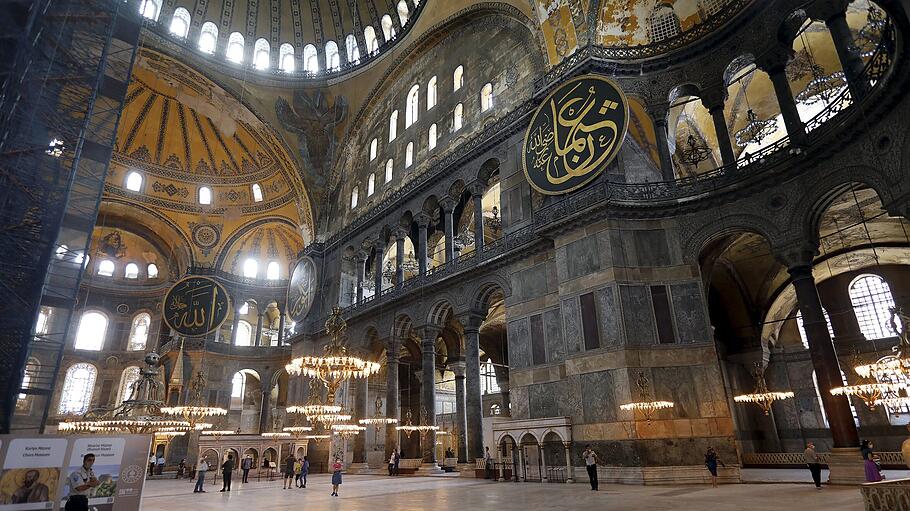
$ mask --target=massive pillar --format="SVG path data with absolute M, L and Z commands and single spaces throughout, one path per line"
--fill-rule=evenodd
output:
M 467 441 L 467 432 L 465 392 L 466 363 L 462 360 L 451 362 L 448 365 L 455 375 L 455 393 L 456 403 L 455 422 L 456 446 L 458 461 L 460 463 L 467 463 L 468 456 Z
M 466 316 L 461 320 L 465 337 L 465 364 L 466 374 L 465 405 L 467 428 L 466 432 L 468 453 L 467 462 L 471 463 L 477 458 L 482 458 L 484 454 L 482 422 L 482 401 L 480 380 L 479 337 L 479 328 L 483 318 L 478 314 L 471 314 Z
M 367 418 L 368 378 L 360 378 L 355 381 L 354 412 L 353 421 L 356 425 L 358 420 Z M 353 463 L 360 464 L 366 463 L 365 443 L 366 437 L 365 431 L 360 434 L 354 436 L 353 457 Z
M 399 362 L 399 340 L 395 339 L 391 339 L 388 344 L 387 353 L 386 411 L 386 417 L 400 419 L 399 400 L 399 384 L 398 370 Z M 398 447 L 398 432 L 395 428 L 398 424 L 391 424 L 386 426 L 386 442 L 385 440 L 386 459 L 388 459 L 392 451 Z
M 454 209 L 457 202 L 452 198 L 447 196 L 442 198 L 439 202 L 444 214 L 445 246 L 445 260 L 447 264 L 454 260 Z
M 435 343 L 439 330 L 434 327 L 426 327 L 421 329 L 422 379 L 422 390 L 421 394 L 422 408 L 426 415 L 426 425 L 436 426 L 436 407 L 435 364 L 436 360 Z M 424 461 L 432 465 L 436 464 L 435 452 L 436 436 L 435 432 L 429 431 L 423 439 L 427 440 L 424 449 Z

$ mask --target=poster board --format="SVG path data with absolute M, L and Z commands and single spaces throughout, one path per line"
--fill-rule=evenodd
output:
M 36 435 L 0 435 L 0 511 L 31 510 L 62 510 L 73 489 L 71 481 L 80 479 L 84 455 L 90 453 L 96 457 L 91 469 L 100 484 L 90 490 L 89 501 L 90 509 L 101 511 L 132 511 L 140 509 L 142 489 L 145 481 L 146 467 L 151 439 L 151 435 L 96 435 L 74 436 Z

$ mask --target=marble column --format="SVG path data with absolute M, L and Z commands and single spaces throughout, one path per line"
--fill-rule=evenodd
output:
M 240 318 L 240 314 L 238 310 L 235 309 L 232 322 L 232 328 L 231 333 L 230 342 L 232 346 L 236 346 L 237 337 L 237 333 L 239 325 Z
M 261 340 L 263 324 L 263 318 L 264 312 L 257 310 L 258 317 L 256 330 L 255 337 L 255 342 L 251 344 L 257 346 L 261 346 Z M 257 309 L 259 307 L 257 303 Z
M 545 457 L 545 453 L 544 444 L 538 442 L 537 446 L 538 450 L 538 455 L 540 470 L 541 481 L 544 482 L 548 481 L 547 467 Z
M 397 229 L 394 234 L 396 239 L 396 285 L 401 286 L 404 281 L 404 268 L 403 270 L 405 240 L 408 232 L 403 229 Z
M 278 307 L 279 315 L 278 345 L 280 346 L 284 344 L 285 328 L 285 307 L 282 305 L 280 303 Z
M 263 381 L 262 386 L 262 396 L 260 409 L 259 432 L 260 434 L 271 431 L 270 418 L 270 412 L 269 401 L 270 389 L 266 388 L 266 385 Z
M 415 216 L 415 221 L 418 226 L 418 238 L 417 255 L 419 271 L 419 275 L 425 275 L 427 269 L 428 245 L 428 228 L 432 222 L 430 216 L 422 212 Z
M 436 360 L 435 343 L 439 330 L 428 326 L 422 330 L 421 348 L 422 362 L 421 394 L 422 408 L 426 415 L 426 424 L 430 426 L 436 426 L 436 409 L 435 364 Z M 435 432 L 430 431 L 422 438 L 426 440 L 426 446 L 424 456 L 424 461 L 434 466 L 436 465 L 435 450 L 436 436 Z
M 667 118 L 667 109 L 664 107 L 649 109 L 648 112 L 654 124 L 656 141 L 659 157 L 659 162 L 662 181 L 673 181 L 675 177 L 668 141 Z
M 724 106 L 726 91 L 722 85 L 718 85 L 705 91 L 701 99 L 703 104 L 708 110 L 712 118 L 723 166 L 734 164 L 736 160 L 725 116 Z
M 355 380 L 354 411 L 353 423 L 356 425 L 358 420 L 367 418 L 368 378 L 360 378 Z M 358 464 L 366 463 L 366 454 L 365 449 L 366 431 L 354 436 L 353 455 L 353 463 Z
M 399 347 L 398 342 L 390 342 L 387 351 L 387 371 L 386 394 L 386 417 L 400 419 L 399 400 L 399 379 L 398 375 L 399 361 Z M 389 459 L 391 454 L 394 449 L 398 448 L 398 431 L 394 428 L 399 424 L 391 424 L 386 426 L 385 455 L 385 459 Z
M 365 262 L 368 256 L 364 251 L 359 251 L 355 256 L 355 264 L 357 265 L 356 302 L 359 306 L 363 301 L 363 284 L 365 277 Z
M 455 397 L 456 401 L 455 426 L 457 437 L 455 441 L 458 460 L 458 463 L 467 463 L 468 458 L 467 441 L 467 428 L 465 402 L 465 381 L 466 369 L 464 360 L 450 362 L 448 366 L 455 376 Z
M 472 315 L 461 321 L 465 337 L 465 359 L 466 377 L 465 404 L 467 428 L 468 462 L 473 463 L 476 458 L 483 458 L 484 454 L 482 422 L 483 415 L 482 410 L 482 404 L 479 347 L 479 329 L 482 317 Z
M 374 283 L 375 289 L 374 293 L 377 298 L 381 295 L 383 276 L 382 274 L 384 270 L 383 265 L 383 260 L 385 253 L 386 246 L 383 240 L 380 239 L 374 242 L 374 265 L 375 263 L 374 272 Z
M 826 25 L 830 32 L 840 62 L 852 97 L 856 100 L 861 99 L 867 91 L 867 84 L 862 81 L 864 66 L 862 59 L 853 49 L 855 44 L 851 31 L 846 20 L 845 11 L 847 2 L 843 2 L 842 8 L 825 20 Z
M 442 198 L 439 202 L 443 212 L 444 216 L 445 246 L 445 260 L 447 264 L 455 260 L 454 251 L 454 209 L 457 202 L 452 198 L 447 196 Z
M 474 238 L 475 250 L 479 256 L 484 246 L 484 229 L 482 201 L 483 192 L 485 187 L 480 183 L 474 183 L 469 187 L 472 198 L 474 214 Z
M 563 444 L 565 449 L 566 463 L 566 483 L 574 483 L 574 467 L 572 462 L 571 451 L 571 442 L 564 442 Z
M 807 139 L 804 125 L 800 117 L 786 73 L 786 67 L 793 52 L 790 48 L 778 47 L 763 56 L 757 63 L 758 67 L 766 71 L 773 85 L 775 94 L 790 141 L 793 146 L 805 145 Z

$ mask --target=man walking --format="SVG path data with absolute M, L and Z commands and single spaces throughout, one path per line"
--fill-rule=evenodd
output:
M 231 483 L 232 473 L 234 466 L 233 455 L 228 455 L 227 460 L 221 465 L 223 480 L 223 488 L 220 490 L 221 492 L 230 491 L 231 487 Z
M 295 456 L 291 453 L 285 460 L 284 464 L 284 468 L 283 489 L 291 489 L 294 479 L 294 467 L 296 460 Z
M 197 466 L 196 473 L 197 471 L 197 480 L 194 489 L 194 493 L 205 493 L 204 487 L 205 477 L 207 472 L 209 468 L 207 462 L 205 458 L 201 458 Z
M 814 443 L 810 441 L 807 443 L 807 447 L 804 452 L 805 460 L 813 479 L 815 485 L 817 489 L 821 489 L 821 466 L 815 448 Z
M 248 455 L 248 456 L 243 459 L 241 463 L 242 475 L 242 483 L 248 483 L 248 474 L 252 466 L 252 457 Z
M 598 491 L 597 464 L 597 456 L 589 444 L 585 446 L 585 450 L 583 453 L 583 459 L 584 459 L 592 491 Z

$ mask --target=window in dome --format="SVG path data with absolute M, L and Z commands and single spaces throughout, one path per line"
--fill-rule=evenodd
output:
M 374 28 L 368 25 L 364 30 L 364 36 L 366 48 L 367 53 L 371 55 L 375 52 L 378 51 L 379 45 Z
M 406 102 L 406 110 L 405 127 L 406 129 L 416 122 L 418 117 L 419 101 L 419 85 L 415 84 L 408 92 Z
M 139 172 L 131 171 L 127 176 L 125 186 L 128 190 L 133 191 L 139 192 L 141 189 L 143 180 L 143 176 Z
M 243 265 L 243 276 L 247 278 L 256 278 L 258 273 L 258 263 L 255 259 L 251 258 L 247 258 Z
M 386 14 L 381 19 L 381 26 L 385 40 L 386 41 L 390 41 L 395 35 L 395 31 L 392 20 L 390 15 Z
M 313 44 L 309 44 L 304 47 L 303 56 L 304 66 L 304 70 L 310 73 L 318 73 L 319 71 L 318 53 L 316 48 Z
M 464 76 L 464 70 L 462 65 L 459 65 L 455 70 L 453 74 L 453 92 L 459 90 L 463 86 Z
M 204 186 L 199 188 L 198 193 L 198 200 L 199 204 L 204 205 L 210 205 L 212 202 L 212 193 L 210 188 Z
M 49 307 L 41 307 L 39 311 L 38 317 L 36 322 L 35 331 L 35 336 L 43 336 L 47 334 L 49 330 L 50 321 L 50 317 L 52 314 L 52 309 Z
M 161 4 L 160 0 L 142 0 L 140 4 L 140 9 L 139 11 L 142 16 L 148 19 L 157 20 L 160 10 Z
M 143 312 L 136 315 L 132 322 L 128 344 L 128 351 L 141 351 L 145 350 L 148 337 L 149 329 L 151 322 L 151 316 L 147 313 Z
M 258 183 L 254 183 L 251 187 L 252 190 L 252 194 L 254 202 L 263 202 L 263 195 L 261 187 Z
M 358 187 L 355 186 L 352 191 L 351 194 L 351 200 L 350 204 L 351 209 L 357 208 L 359 196 L 359 192 Z
M 238 32 L 233 32 L 229 37 L 226 53 L 226 58 L 231 61 L 237 63 L 242 63 L 244 58 L 244 37 Z
M 375 174 L 371 174 L 368 178 L 367 195 L 368 197 L 372 195 L 375 191 Z
M 355 36 L 353 34 L 349 34 L 345 40 L 346 51 L 347 55 L 347 59 L 349 63 L 355 63 L 359 62 L 360 58 L 359 49 Z
M 240 320 L 237 325 L 237 334 L 235 340 L 236 346 L 250 346 L 252 338 L 252 326 L 248 321 Z M 235 375 L 235 381 L 237 376 Z
M 170 26 L 170 32 L 174 35 L 181 38 L 185 38 L 187 37 L 191 19 L 189 11 L 181 6 L 175 9 Z
M 483 86 L 480 94 L 481 104 L 481 111 L 485 112 L 491 109 L 493 105 L 493 89 L 491 83 L 488 83 Z
M 78 350 L 100 351 L 103 347 L 108 321 L 107 317 L 98 311 L 87 311 L 81 316 L 74 343 L 74 348 Z
M 409 142 L 406 147 L 405 162 L 405 168 L 409 168 L 413 163 L 413 159 L 414 147 L 413 142 Z
M 397 136 L 397 127 L 398 111 L 396 110 L 391 113 L 389 120 L 389 142 L 393 141 Z
M 371 140 L 370 147 L 370 161 L 374 160 L 376 158 L 377 154 L 378 144 L 378 140 L 375 138 Z
M 856 278 L 849 286 L 849 294 L 856 318 L 861 331 L 867 340 L 874 340 L 886 338 L 898 335 L 891 327 L 890 323 L 891 317 L 890 309 L 896 306 L 888 283 L 878 275 L 864 274 Z
M 256 40 L 254 47 L 254 57 L 253 59 L 254 65 L 257 69 L 264 70 L 270 68 L 270 46 L 267 40 L 263 38 Z
M 700 6 L 703 12 L 709 17 L 714 14 L 720 11 L 725 5 L 730 0 L 700 0 Z
M 429 110 L 435 106 L 437 101 L 437 77 L 433 75 L 428 82 L 427 87 L 427 110 Z
M 294 72 L 295 68 L 294 47 L 289 43 L 283 43 L 279 48 L 279 64 L 280 70 L 289 73 Z
M 97 274 L 103 276 L 112 276 L 115 270 L 115 266 L 113 262 L 109 260 L 101 260 L 98 265 Z
M 437 143 L 437 126 L 435 123 L 430 126 L 428 133 L 428 150 L 431 150 L 435 148 Z
M 124 272 L 124 277 L 128 279 L 138 279 L 139 269 L 137 264 L 131 262 L 126 265 Z
M 93 394 L 97 374 L 97 370 L 92 364 L 86 363 L 78 363 L 71 366 L 67 371 L 64 380 L 61 398 L 58 407 L 58 414 L 70 414 L 81 415 L 88 411 Z
M 147 267 L 147 277 L 150 279 L 158 278 L 159 272 L 157 265 L 153 263 L 149 263 Z
M 340 69 L 340 57 L 337 44 L 333 41 L 328 41 L 325 46 L 326 62 L 326 69 L 329 71 L 334 71 Z
M 653 43 L 674 37 L 680 33 L 680 22 L 678 17 L 674 11 L 672 6 L 664 3 L 656 6 L 648 18 L 648 32 L 650 41 Z
M 269 280 L 278 280 L 280 277 L 280 267 L 278 262 L 274 261 L 270 261 L 267 266 L 267 271 L 266 278 Z
M 214 54 L 217 44 L 218 30 L 217 26 L 211 22 L 205 22 L 201 28 L 198 44 L 199 44 L 199 50 L 205 53 Z
M 387 183 L 391 181 L 392 180 L 393 166 L 393 160 L 389 159 L 386 164 L 385 169 L 385 182 Z
M 454 112 L 453 127 L 453 131 L 458 131 L 462 128 L 463 124 L 463 105 L 460 103 L 456 105 Z
M 409 14 L 407 5 L 404 0 L 400 0 L 397 5 L 397 12 L 400 22 L 400 24 L 403 28 L 407 23 Z

